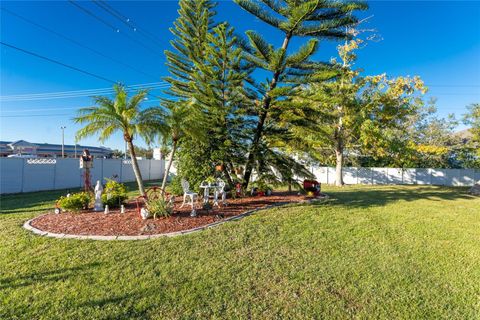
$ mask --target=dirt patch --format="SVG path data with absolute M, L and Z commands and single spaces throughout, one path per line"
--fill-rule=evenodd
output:
M 110 210 L 109 215 L 102 212 L 87 211 L 76 213 L 46 214 L 32 220 L 31 225 L 36 228 L 47 232 L 74 235 L 124 236 L 147 235 L 160 234 L 187 230 L 207 225 L 228 218 L 239 215 L 247 211 L 276 204 L 293 203 L 303 201 L 305 197 L 290 193 L 275 193 L 271 196 L 257 197 L 248 197 L 236 199 L 228 199 L 228 206 L 216 207 L 208 211 L 197 209 L 197 217 L 190 217 L 190 207 L 186 206 L 180 209 L 181 197 L 177 197 L 174 208 L 174 213 L 171 217 L 143 220 L 137 211 L 135 200 L 125 205 L 125 213 L 121 214 L 119 210 Z

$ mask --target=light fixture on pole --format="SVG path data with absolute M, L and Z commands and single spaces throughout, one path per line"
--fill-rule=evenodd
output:
M 64 149 L 64 128 L 65 130 L 66 126 L 61 126 L 60 128 L 62 131 L 62 158 L 66 157 L 65 156 Z

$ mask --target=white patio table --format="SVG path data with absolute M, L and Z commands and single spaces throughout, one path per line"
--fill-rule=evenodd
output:
M 209 202 L 210 192 L 213 191 L 213 206 L 217 205 L 218 206 L 219 206 L 218 199 L 218 195 L 219 191 L 223 188 L 220 185 L 216 184 L 209 184 L 203 183 L 200 185 L 200 189 L 204 189 L 203 196 L 203 203 L 206 204 Z

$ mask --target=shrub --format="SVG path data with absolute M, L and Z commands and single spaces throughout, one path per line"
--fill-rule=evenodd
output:
M 89 193 L 85 192 L 80 192 L 70 195 L 69 197 L 65 197 L 63 196 L 59 199 L 57 203 L 59 207 L 63 210 L 68 211 L 78 211 L 84 209 L 88 209 L 88 207 L 92 199 L 91 195 Z
M 104 205 L 108 205 L 111 208 L 120 207 L 125 201 L 128 197 L 127 194 L 128 190 L 125 185 L 114 180 L 106 179 L 107 181 L 104 191 L 102 195 L 102 201 Z
M 154 220 L 157 216 L 162 217 L 170 217 L 173 212 L 173 198 L 169 199 L 163 198 L 165 197 L 161 197 L 156 199 L 148 200 L 146 204 L 147 211 L 148 211 L 150 215 L 154 217 Z

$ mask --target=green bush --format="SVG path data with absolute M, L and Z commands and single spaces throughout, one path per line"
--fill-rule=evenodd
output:
M 148 211 L 150 215 L 154 217 L 154 220 L 157 216 L 162 217 L 168 217 L 172 215 L 173 211 L 173 201 L 168 200 L 170 199 L 165 199 L 164 197 L 160 197 L 160 198 L 147 201 L 146 205 L 147 211 Z
M 104 205 L 108 205 L 110 208 L 114 208 L 119 207 L 128 199 L 127 195 L 128 191 L 127 187 L 123 184 L 113 180 L 107 179 L 107 182 L 104 191 L 102 195 L 102 201 Z
M 78 211 L 84 209 L 88 209 L 88 207 L 91 202 L 92 198 L 90 194 L 86 192 L 80 192 L 71 195 L 67 197 L 62 196 L 57 202 L 58 206 L 63 210 L 68 211 Z

